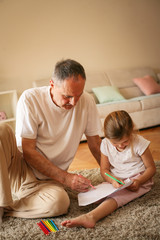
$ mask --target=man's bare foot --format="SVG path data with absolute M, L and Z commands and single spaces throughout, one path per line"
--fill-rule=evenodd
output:
M 94 220 L 92 215 L 88 213 L 89 214 L 85 214 L 78 217 L 74 218 L 70 220 L 66 220 L 61 223 L 61 225 L 69 228 L 75 227 L 79 227 L 81 226 L 87 228 L 93 228 L 95 226 L 96 222 L 95 220 Z

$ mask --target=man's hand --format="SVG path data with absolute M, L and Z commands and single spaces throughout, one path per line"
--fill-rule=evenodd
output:
M 36 150 L 36 139 L 27 139 L 23 138 L 22 140 L 23 154 L 25 159 L 30 165 L 36 169 L 41 173 L 46 176 L 70 188 L 79 192 L 85 192 L 89 190 L 91 181 L 86 178 L 80 175 L 74 174 L 69 173 L 64 170 L 60 169 L 47 159 L 40 153 Z
M 77 191 L 78 192 L 86 192 L 88 191 L 90 187 L 91 181 L 81 175 L 74 174 L 68 173 L 66 177 L 65 185 L 73 190 Z

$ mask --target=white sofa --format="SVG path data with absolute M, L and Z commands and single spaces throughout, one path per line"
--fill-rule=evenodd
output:
M 95 99 L 99 114 L 103 125 L 104 119 L 110 112 L 118 110 L 124 110 L 128 112 L 132 118 L 134 122 L 137 129 L 140 129 L 155 126 L 160 124 L 160 93 L 153 94 L 148 96 L 144 95 L 144 94 L 140 89 L 133 81 L 134 77 L 135 78 L 143 77 L 147 75 L 152 76 L 159 84 L 160 82 L 156 74 L 149 66 L 144 68 L 113 70 L 108 70 L 104 72 L 95 72 L 87 73 L 87 78 L 85 87 L 85 91 L 89 92 Z M 112 101 L 103 103 L 99 103 L 97 98 L 91 89 L 96 88 L 102 86 L 113 86 L 117 87 L 119 91 L 125 99 L 116 101 Z M 33 87 L 48 85 L 49 80 L 38 80 L 33 83 Z M 83 140 L 85 139 L 84 135 L 82 139 Z M 103 135 L 102 131 L 101 138 Z

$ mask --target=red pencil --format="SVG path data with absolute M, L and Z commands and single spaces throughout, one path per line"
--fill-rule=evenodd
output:
M 40 228 L 45 234 L 46 235 L 50 234 L 49 233 L 49 231 L 45 228 L 41 222 L 37 223 L 37 224 Z

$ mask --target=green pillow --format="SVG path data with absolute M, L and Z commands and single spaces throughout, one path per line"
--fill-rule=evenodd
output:
M 92 90 L 96 96 L 99 102 L 99 103 L 103 103 L 122 100 L 126 99 L 120 94 L 120 93 L 117 87 L 111 86 L 104 86 L 100 87 L 92 88 Z

